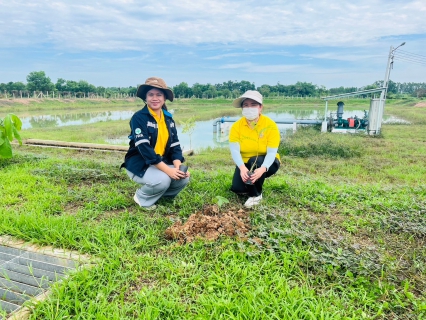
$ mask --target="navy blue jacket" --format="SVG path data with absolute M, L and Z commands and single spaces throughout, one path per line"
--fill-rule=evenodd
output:
M 150 165 L 158 164 L 162 161 L 168 164 L 173 164 L 173 160 L 179 160 L 183 163 L 184 159 L 177 134 L 176 125 L 170 113 L 163 109 L 165 120 L 169 133 L 169 137 L 166 146 L 163 157 L 155 153 L 154 148 L 156 144 L 158 135 L 158 126 L 156 121 L 149 111 L 147 105 L 145 107 L 134 114 L 130 121 L 131 132 L 129 136 L 129 149 L 125 157 L 125 162 L 121 165 L 137 176 L 142 177 Z

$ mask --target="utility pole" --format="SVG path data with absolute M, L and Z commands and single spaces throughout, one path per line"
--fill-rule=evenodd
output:
M 397 49 L 406 44 L 404 42 L 395 48 L 394 49 L 392 45 L 390 48 L 386 70 L 385 76 L 380 97 L 379 99 L 371 99 L 370 109 L 369 114 L 369 118 L 368 133 L 373 135 L 380 134 L 381 130 L 381 126 L 386 98 L 387 93 L 389 84 L 390 72 L 393 67 L 394 54 Z
M 382 92 L 380 98 L 380 99 L 385 101 L 388 88 L 390 74 L 390 70 L 393 68 L 393 64 L 394 54 L 397 49 L 402 46 L 405 45 L 405 42 L 404 42 L 398 46 L 399 47 L 393 48 L 391 45 L 389 53 L 387 66 L 385 75 L 384 82 L 382 87 L 385 88 Z

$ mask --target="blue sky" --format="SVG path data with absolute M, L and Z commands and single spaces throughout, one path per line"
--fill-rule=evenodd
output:
M 256 85 L 281 83 L 285 85 L 303 81 L 327 87 L 348 86 L 360 87 L 384 78 L 390 45 L 395 47 L 405 41 L 406 45 L 401 50 L 426 57 L 426 1 L 373 0 L 343 1 L 318 0 L 314 1 L 259 0 L 253 1 L 221 0 L 164 0 L 160 1 L 104 0 L 93 1 L 79 0 L 68 1 L 0 0 L 0 82 L 19 81 L 26 82 L 26 76 L 33 71 L 45 71 L 54 83 L 59 78 L 78 81 L 85 80 L 97 86 L 136 86 L 152 75 L 164 78 L 170 87 L 186 81 L 190 86 L 196 83 L 220 83 L 230 80 L 248 80 Z M 426 66 L 397 60 L 391 73 L 391 80 L 398 82 L 426 82 Z

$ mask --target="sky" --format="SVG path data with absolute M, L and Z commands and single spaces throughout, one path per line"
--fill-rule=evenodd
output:
M 390 48 L 405 43 L 394 52 L 413 59 L 395 59 L 390 79 L 396 82 L 426 82 L 426 0 L 372 0 L 342 1 L 320 0 L 311 1 L 263 0 L 248 1 L 228 0 L 138 0 L 78 0 L 68 1 L 0 0 L 0 83 L 25 81 L 31 71 L 43 71 L 55 83 L 58 78 L 77 81 L 84 80 L 96 86 L 113 87 L 136 86 L 152 75 L 163 78 L 169 87 L 185 82 L 189 85 L 247 80 L 258 86 L 279 84 L 287 85 L 302 81 L 325 87 L 360 87 L 384 79 Z

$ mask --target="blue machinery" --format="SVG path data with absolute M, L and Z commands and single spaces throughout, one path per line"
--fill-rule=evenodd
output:
M 364 109 L 364 117 L 360 118 L 356 116 L 345 119 L 343 117 L 343 110 L 344 104 L 341 100 L 337 104 L 337 110 L 336 117 L 337 118 L 333 119 L 333 113 L 330 113 L 330 117 L 327 120 L 327 130 L 333 132 L 357 132 L 361 130 L 366 130 L 368 126 L 369 122 L 368 117 L 368 112 Z
M 364 90 L 331 96 L 324 97 L 325 105 L 324 120 L 298 119 L 283 119 L 274 121 L 278 124 L 293 124 L 293 132 L 295 132 L 298 124 L 307 125 L 321 125 L 321 131 L 324 132 L 353 133 L 364 132 L 370 135 L 380 134 L 384 108 L 386 87 L 380 87 L 382 88 Z M 374 98 L 370 99 L 370 104 L 369 111 L 364 110 L 364 115 L 362 118 L 356 116 L 348 118 L 343 118 L 344 103 L 340 100 L 337 104 L 337 113 L 331 113 L 327 118 L 328 106 L 328 100 L 347 98 L 352 96 L 365 95 L 381 92 L 380 98 Z M 218 118 L 213 121 L 213 133 L 221 132 L 221 125 L 227 122 L 234 122 L 240 118 L 221 117 L 223 118 Z M 336 118 L 332 116 L 336 114 Z
M 380 134 L 384 108 L 386 87 L 381 87 L 381 88 L 365 90 L 331 96 L 322 98 L 325 102 L 325 111 L 323 120 L 297 119 L 283 119 L 275 121 L 278 124 L 293 124 L 293 131 L 296 131 L 297 124 L 310 125 L 321 125 L 321 131 L 323 132 L 332 131 L 330 132 L 349 133 L 364 132 L 370 135 Z M 328 105 L 329 100 L 346 98 L 353 96 L 371 94 L 380 92 L 381 94 L 379 99 L 373 98 L 370 101 L 370 106 L 368 114 L 364 109 L 364 117 L 353 117 L 345 119 L 343 117 L 343 112 L 344 104 L 341 100 L 337 104 L 336 118 L 333 118 L 333 113 L 330 113 L 330 117 L 327 117 Z M 223 118 L 218 118 L 213 121 L 213 133 L 217 133 L 223 123 L 228 122 L 234 122 L 240 118 L 221 117 Z
M 322 98 L 325 102 L 325 113 L 324 120 L 322 123 L 322 132 L 328 131 L 345 133 L 348 132 L 356 132 L 363 131 L 370 135 L 380 134 L 385 102 L 384 92 L 386 92 L 386 87 L 381 87 L 381 88 L 365 90 L 331 96 Z M 381 92 L 380 98 L 371 98 L 370 103 L 369 112 L 364 110 L 364 117 L 362 118 L 355 117 L 346 119 L 343 118 L 343 110 L 344 104 L 341 100 L 337 104 L 336 118 L 333 119 L 333 115 L 331 112 L 329 118 L 327 118 L 328 100 L 339 99 L 353 96 L 370 94 Z

